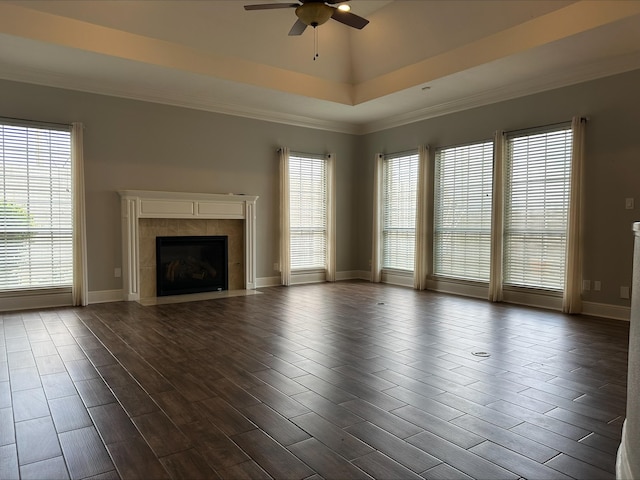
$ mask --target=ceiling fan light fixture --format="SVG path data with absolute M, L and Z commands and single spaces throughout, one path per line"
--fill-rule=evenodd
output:
M 342 5 L 341 3 L 338 7 L 337 6 L 338 10 L 345 12 L 349 12 L 351 9 L 350 5 L 344 3 Z
M 296 8 L 295 13 L 302 22 L 309 26 L 316 27 L 323 24 L 329 20 L 333 14 L 334 9 L 326 4 L 317 2 L 312 2 L 310 3 L 304 3 Z

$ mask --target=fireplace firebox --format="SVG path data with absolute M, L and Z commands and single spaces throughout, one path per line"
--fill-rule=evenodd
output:
M 228 290 L 228 236 L 171 236 L 169 237 L 156 237 L 157 296 L 163 296 Z

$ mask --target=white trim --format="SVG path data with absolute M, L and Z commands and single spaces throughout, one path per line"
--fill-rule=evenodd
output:
M 261 288 L 277 286 L 281 285 L 281 277 L 279 276 L 274 276 L 272 277 L 261 277 L 256 279 L 256 288 Z
M 631 310 L 630 307 L 590 302 L 583 302 L 581 314 L 626 321 L 630 321 Z
M 353 270 L 351 271 L 340 271 L 336 272 L 336 281 L 361 280 L 370 281 L 370 271 L 360 270 Z M 272 277 L 261 277 L 256 279 L 256 288 L 263 288 L 277 286 L 281 286 L 281 280 L 280 276 L 274 276 Z M 316 281 L 320 282 L 324 282 L 324 278 Z M 297 284 L 306 283 L 310 283 L 308 282 L 296 282 Z
M 574 68 L 569 71 L 555 71 L 549 74 L 521 81 L 512 82 L 505 86 L 487 89 L 470 95 L 455 98 L 455 99 L 397 115 L 388 116 L 382 119 L 362 124 L 356 134 L 364 135 L 399 127 L 437 117 L 540 93 L 624 73 L 637 69 L 640 61 L 640 56 L 636 51 L 630 54 L 617 56 Z
M 19 293 L 12 295 L 2 296 L 1 301 L 0 311 L 13 311 L 39 309 L 57 307 L 68 307 L 72 306 L 72 295 L 69 288 L 68 291 L 57 292 L 53 291 L 47 292 L 38 292 L 30 291 L 23 294 Z
M 89 292 L 89 304 L 93 304 L 115 302 L 124 301 L 123 291 L 121 288 L 116 290 L 90 291 Z
M 640 63 L 640 57 L 636 51 L 628 54 L 600 60 L 574 68 L 567 72 L 555 72 L 521 81 L 511 82 L 506 86 L 488 89 L 474 94 L 438 104 L 372 121 L 328 119 L 321 119 L 283 112 L 279 112 L 241 105 L 217 102 L 203 96 L 196 96 L 187 90 L 178 92 L 162 89 L 139 88 L 130 84 L 123 88 L 107 82 L 98 82 L 94 79 L 75 78 L 52 71 L 45 72 L 28 67 L 4 66 L 0 75 L 1 79 L 129 99 L 223 114 L 276 123 L 355 135 L 364 135 L 478 107 L 615 75 L 637 69 Z
M 562 311 L 562 296 L 558 296 L 546 293 L 541 291 L 539 292 L 532 290 L 518 290 L 504 289 L 503 297 L 503 301 L 507 303 L 517 304 L 526 306 Z
M 194 219 L 243 219 L 245 227 L 245 289 L 256 289 L 256 266 L 257 258 L 256 204 L 258 197 L 239 194 L 216 194 L 128 190 L 119 191 L 121 197 L 123 277 L 123 296 L 126 301 L 140 301 L 140 288 L 139 218 Z
M 413 288 L 414 282 L 413 272 L 405 272 L 386 270 L 382 270 L 381 277 L 381 283 L 409 287 Z
M 336 281 L 353 280 L 365 280 L 369 281 L 371 276 L 371 272 L 362 270 L 354 270 L 350 271 L 344 271 L 336 273 Z
M 452 294 L 475 298 L 486 299 L 488 298 L 488 285 L 476 284 L 471 282 L 457 281 L 456 280 L 442 277 L 435 277 L 427 280 L 427 289 L 436 291 L 438 292 Z
M 325 271 L 313 272 L 298 272 L 292 271 L 290 285 L 297 285 L 304 284 L 326 282 L 326 275 Z

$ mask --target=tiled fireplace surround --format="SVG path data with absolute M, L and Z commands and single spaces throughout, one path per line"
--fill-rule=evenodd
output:
M 203 194 L 171 192 L 136 191 L 129 190 L 120 192 L 122 207 L 123 265 L 123 287 L 125 300 L 140 300 L 156 297 L 156 270 L 155 237 L 160 236 L 183 236 L 224 235 L 228 236 L 228 256 L 229 290 L 255 289 L 256 240 L 255 223 L 256 202 L 258 197 L 245 195 Z

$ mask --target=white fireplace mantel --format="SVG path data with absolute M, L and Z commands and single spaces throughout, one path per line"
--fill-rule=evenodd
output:
M 139 218 L 173 219 L 244 219 L 245 261 L 245 286 L 247 290 L 256 288 L 256 208 L 257 196 L 226 194 L 212 194 L 127 190 L 119 191 L 121 201 L 123 252 L 123 296 L 126 301 L 140 300 Z

